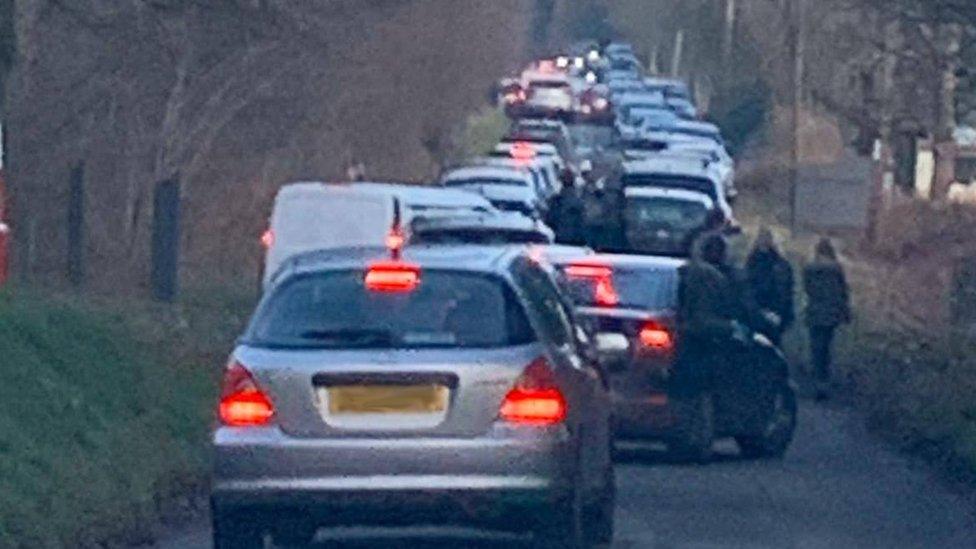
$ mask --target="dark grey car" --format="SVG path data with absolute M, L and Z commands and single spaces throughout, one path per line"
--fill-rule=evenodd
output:
M 215 458 L 212 495 L 215 547 L 259 547 L 265 534 L 287 543 L 308 543 L 319 526 L 363 523 L 386 525 L 472 525 L 533 532 L 535 541 L 544 546 L 582 547 L 611 540 L 613 528 L 614 488 L 610 433 L 610 399 L 596 361 L 547 269 L 518 247 L 438 247 L 408 249 L 401 260 L 385 259 L 386 251 L 353 249 L 307 254 L 292 261 L 262 300 L 226 371 L 218 426 L 213 435 Z
M 560 280 L 578 307 L 576 311 L 594 334 L 624 334 L 630 341 L 630 356 L 610 369 L 616 440 L 662 440 L 678 458 L 702 462 L 710 457 L 713 440 L 724 437 L 734 437 L 743 453 L 750 457 L 781 457 L 791 444 L 797 421 L 796 391 L 784 356 L 764 335 L 750 331 L 739 337 L 715 342 L 721 356 L 720 362 L 703 361 L 702 357 L 718 357 L 687 346 L 679 311 L 682 260 L 661 257 L 595 254 L 573 259 L 565 256 L 553 259 L 561 268 Z

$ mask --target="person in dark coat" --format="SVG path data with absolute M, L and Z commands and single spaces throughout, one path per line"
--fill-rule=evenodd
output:
M 557 242 L 569 245 L 583 245 L 587 241 L 583 225 L 583 211 L 584 207 L 582 193 L 576 182 L 575 177 L 569 170 L 564 170 L 564 176 L 568 171 L 571 178 L 563 177 L 562 182 L 562 187 L 559 193 L 554 198 L 550 207 L 550 225 L 555 232 Z
M 593 249 L 599 251 L 607 247 L 605 224 L 608 213 L 605 197 L 606 193 L 604 180 L 600 180 L 588 182 L 583 194 L 583 220 L 586 236 L 586 242 Z
M 824 400 L 828 395 L 827 390 L 831 377 L 831 347 L 837 327 L 851 321 L 849 290 L 844 271 L 838 260 L 836 252 L 829 239 L 823 238 L 817 243 L 812 261 L 804 268 L 803 275 L 804 288 L 807 298 L 805 317 L 809 332 L 811 356 L 811 360 L 817 382 L 817 397 Z
M 687 387 L 692 388 L 708 382 L 712 373 L 702 366 L 709 364 L 717 368 L 721 368 L 729 342 L 745 337 L 746 329 L 740 321 L 741 311 L 735 294 L 736 290 L 734 283 L 724 271 L 725 267 L 726 244 L 721 236 L 713 233 L 704 235 L 694 246 L 691 258 L 679 271 L 678 308 L 679 328 L 683 338 L 679 352 L 679 362 L 694 366 L 676 368 L 676 374 L 683 379 L 674 379 L 679 389 Z
M 793 322 L 795 316 L 794 307 L 794 275 L 792 267 L 777 249 L 772 232 L 768 228 L 762 227 L 759 232 L 746 262 L 746 283 L 750 298 L 766 320 L 766 329 L 762 330 L 776 345 L 780 344 L 783 334 Z

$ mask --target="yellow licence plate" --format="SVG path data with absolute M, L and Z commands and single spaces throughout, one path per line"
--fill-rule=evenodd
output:
M 342 414 L 383 413 L 436 413 L 446 411 L 449 389 L 442 385 L 430 384 L 432 385 L 372 385 L 338 386 L 328 388 L 329 413 L 336 415 Z

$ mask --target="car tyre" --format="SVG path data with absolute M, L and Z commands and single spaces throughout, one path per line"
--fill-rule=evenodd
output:
M 264 534 L 261 524 L 253 515 L 241 513 L 219 513 L 215 511 L 213 515 L 213 549 L 263 549 L 265 545 Z
M 599 545 L 608 545 L 612 543 L 614 534 L 614 520 L 616 504 L 616 480 L 614 467 L 611 465 L 605 475 L 605 487 L 597 499 L 589 505 L 586 514 L 586 538 L 588 542 Z
M 762 425 L 762 430 L 759 434 L 735 437 L 741 453 L 745 457 L 753 459 L 782 457 L 792 442 L 797 423 L 798 409 L 796 391 L 787 383 L 783 383 L 772 395 L 767 404 Z
M 667 443 L 670 455 L 681 462 L 706 463 L 710 461 L 712 456 L 712 448 L 715 437 L 715 409 L 713 396 L 707 392 L 691 397 L 674 399 L 672 408 L 677 420 L 676 432 Z
M 533 532 L 533 546 L 539 549 L 585 549 L 584 505 L 582 499 L 582 491 L 577 483 L 573 488 L 571 495 L 558 501 L 549 508 L 541 510 L 542 516 L 539 524 Z

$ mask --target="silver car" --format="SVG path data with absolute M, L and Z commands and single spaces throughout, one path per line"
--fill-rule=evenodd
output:
M 610 401 L 597 358 L 555 283 L 551 272 L 522 247 L 408 247 L 401 258 L 390 259 L 384 250 L 350 249 L 309 253 L 292 260 L 259 305 L 226 370 L 213 442 L 215 455 L 212 501 L 215 548 L 260 547 L 268 535 L 283 544 L 308 544 L 319 527 L 338 525 L 462 525 L 531 532 L 541 546 L 580 547 L 609 542 L 613 531 L 614 480 L 611 456 Z

